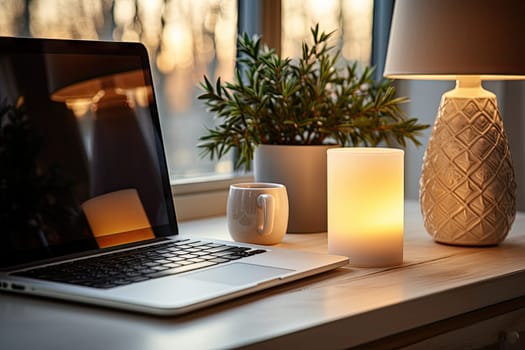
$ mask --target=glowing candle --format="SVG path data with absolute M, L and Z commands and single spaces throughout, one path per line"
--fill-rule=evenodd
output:
M 327 183 L 328 195 L 327 199 L 328 219 L 328 249 L 329 253 L 348 256 L 352 265 L 367 267 L 389 266 L 401 264 L 403 260 L 403 226 L 404 204 L 404 151 L 399 149 L 370 147 L 366 148 L 351 147 L 330 149 L 327 154 Z
M 155 237 L 148 218 L 137 190 L 135 189 L 123 189 L 94 197 L 86 201 L 82 204 L 82 208 L 94 236 L 100 247 L 108 247 L 120 244 L 133 242 L 146 239 L 151 239 Z

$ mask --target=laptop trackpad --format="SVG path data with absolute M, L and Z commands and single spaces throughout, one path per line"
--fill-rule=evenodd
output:
M 188 275 L 187 278 L 197 279 L 205 281 L 214 282 L 231 285 L 240 285 L 251 284 L 275 278 L 293 272 L 293 270 L 245 263 L 234 263 L 229 265 L 221 266 L 203 271 L 196 272 Z

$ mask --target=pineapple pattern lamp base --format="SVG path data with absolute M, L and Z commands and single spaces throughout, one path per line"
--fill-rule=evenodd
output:
M 437 242 L 455 245 L 470 245 L 477 246 L 496 245 L 505 239 L 514 221 L 516 210 L 515 200 L 516 188 L 510 151 L 495 97 L 477 97 L 473 98 L 449 97 L 445 94 L 442 99 L 435 125 L 424 156 L 420 189 L 420 201 L 425 227 L 429 233 Z

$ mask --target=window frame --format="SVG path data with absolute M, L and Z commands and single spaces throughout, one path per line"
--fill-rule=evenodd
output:
M 176 214 L 178 221 L 184 221 L 208 217 L 225 215 L 227 198 L 230 185 L 235 183 L 250 182 L 254 181 L 253 175 L 249 174 L 248 175 L 225 177 L 217 176 L 213 176 L 206 178 L 199 178 L 194 181 L 186 179 L 184 182 L 176 182 L 172 184 L 172 194 L 175 206 Z

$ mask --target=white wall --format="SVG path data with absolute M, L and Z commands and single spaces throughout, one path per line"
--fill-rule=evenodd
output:
M 494 92 L 497 96 L 512 154 L 518 188 L 517 202 L 518 210 L 525 211 L 525 141 L 523 135 L 525 135 L 525 82 L 510 81 L 508 82 L 487 82 L 483 84 L 486 89 Z M 433 125 L 442 94 L 454 87 L 454 82 L 446 81 L 432 81 L 399 80 L 395 82 L 400 96 L 408 96 L 411 101 L 404 107 L 410 117 L 417 117 L 421 122 Z M 422 161 L 427 142 L 432 128 L 428 128 L 421 139 L 423 144 L 420 148 L 410 145 L 406 148 L 405 167 L 405 195 L 407 199 L 417 199 L 418 195 Z

